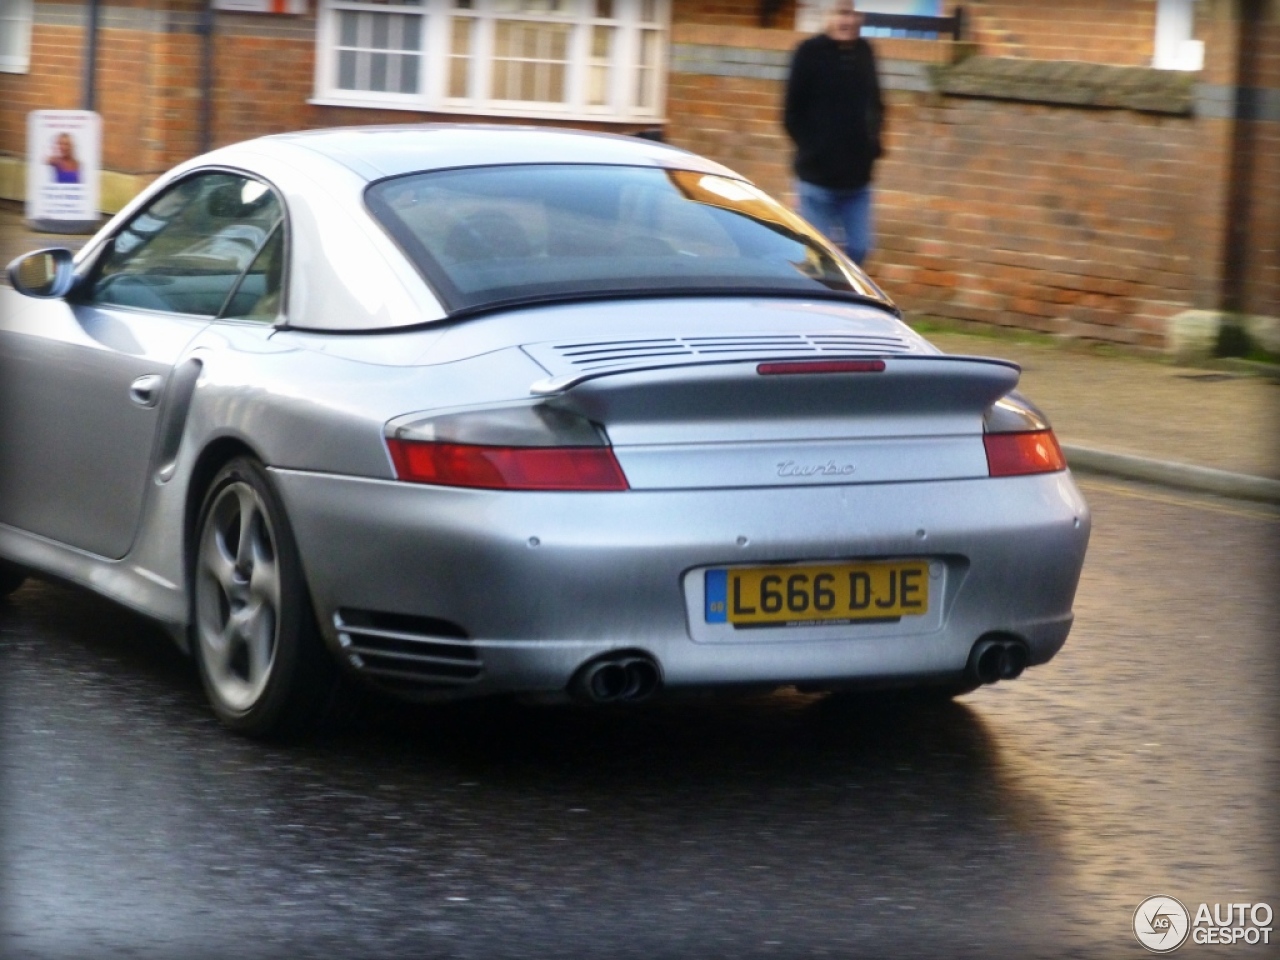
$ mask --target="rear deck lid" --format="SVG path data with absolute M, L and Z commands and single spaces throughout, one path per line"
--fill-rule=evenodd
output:
M 523 347 L 550 375 L 531 385 L 531 392 L 553 406 L 584 416 L 604 428 L 633 490 L 896 482 L 985 477 L 989 473 L 982 439 L 984 412 L 1017 385 L 1018 365 L 1001 360 L 916 353 L 912 343 L 891 333 L 871 336 L 832 333 L 533 344 Z

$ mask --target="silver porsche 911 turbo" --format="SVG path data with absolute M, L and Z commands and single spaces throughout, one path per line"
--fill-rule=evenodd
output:
M 11 290 L 0 290 L 0 595 L 34 573 L 80 584 L 162 622 L 194 657 L 214 712 L 231 729 L 254 736 L 309 729 L 326 718 L 342 691 L 368 686 L 418 700 L 503 694 L 609 703 L 692 689 L 908 690 L 947 697 L 1048 662 L 1067 639 L 1090 519 L 1045 417 L 1015 390 L 1019 368 L 999 360 L 944 355 L 906 326 L 885 294 L 811 227 L 727 168 L 677 149 L 635 138 L 538 129 L 428 126 L 317 131 L 257 139 L 192 159 L 161 178 L 76 254 L 39 250 L 10 264 Z

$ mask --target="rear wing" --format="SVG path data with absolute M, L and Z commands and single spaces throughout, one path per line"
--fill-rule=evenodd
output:
M 536 382 L 530 390 L 545 401 L 609 426 L 611 433 L 624 425 L 675 423 L 719 424 L 733 434 L 750 422 L 750 432 L 799 429 L 799 423 L 833 419 L 862 422 L 859 432 L 902 431 L 967 432 L 980 426 L 988 410 L 1017 387 L 1021 367 L 1009 361 L 978 357 L 916 354 L 882 358 L 825 356 L 819 360 L 799 361 L 783 356 L 786 374 L 775 375 L 776 361 L 687 359 L 677 364 L 650 365 L 640 362 Z M 834 364 L 859 372 L 827 372 Z M 712 429 L 708 436 L 729 436 Z

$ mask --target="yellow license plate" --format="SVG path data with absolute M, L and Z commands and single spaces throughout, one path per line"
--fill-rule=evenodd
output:
M 913 560 L 775 567 L 714 569 L 705 571 L 706 623 L 729 623 L 736 627 L 797 626 L 862 621 L 896 621 L 905 616 L 924 615 L 928 610 L 929 573 L 927 560 Z

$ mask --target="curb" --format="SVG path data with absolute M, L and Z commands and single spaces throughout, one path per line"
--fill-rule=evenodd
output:
M 1161 460 L 1068 444 L 1060 444 L 1072 470 L 1096 473 L 1149 482 L 1233 498 L 1280 504 L 1280 480 Z

